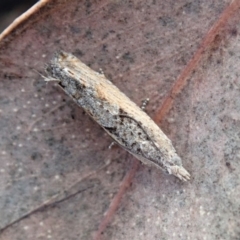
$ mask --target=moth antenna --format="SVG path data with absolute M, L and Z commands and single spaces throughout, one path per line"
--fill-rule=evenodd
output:
M 34 71 L 41 76 L 44 80 L 44 81 L 48 82 L 51 81 L 55 81 L 60 82 L 60 80 L 58 79 L 47 76 L 45 76 L 38 71 L 34 69 L 32 70 Z

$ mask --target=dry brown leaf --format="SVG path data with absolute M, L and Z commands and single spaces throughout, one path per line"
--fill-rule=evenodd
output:
M 132 184 L 121 200 L 117 211 L 111 219 L 110 225 L 103 232 L 101 239 L 239 239 L 240 157 L 240 78 L 239 58 L 240 46 L 239 1 L 186 1 L 57 1 L 41 1 L 13 24 L 0 37 L 0 115 L 1 140 L 0 145 L 1 164 L 0 169 L 0 227 L 3 228 L 35 209 L 40 209 L 0 233 L 0 240 L 31 239 L 92 239 L 102 221 L 103 217 L 127 172 L 131 171 L 132 159 L 119 147 L 108 150 L 111 141 L 101 129 L 57 87 L 50 83 L 46 84 L 36 71 L 43 72 L 44 66 L 58 49 L 71 52 L 95 70 L 102 68 L 106 76 L 135 102 L 140 105 L 142 99 L 149 97 L 150 101 L 147 111 L 170 137 L 183 161 L 184 166 L 192 175 L 191 183 L 181 183 L 174 177 L 165 175 L 157 169 L 152 169 L 141 165 L 132 176 Z M 57 204 L 42 208 L 44 204 L 51 202 L 58 193 L 62 193 L 79 180 L 79 182 L 69 193 L 81 192 L 61 202 L 61 194 Z M 105 167 L 105 162 L 111 159 L 112 163 Z

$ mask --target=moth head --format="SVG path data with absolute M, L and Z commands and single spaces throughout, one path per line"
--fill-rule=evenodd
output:
M 183 181 L 187 181 L 190 180 L 190 175 L 186 169 L 182 166 L 182 162 L 180 157 L 176 155 L 177 156 L 175 156 L 171 159 L 171 161 L 172 159 L 171 164 L 170 163 L 167 167 L 167 171 L 168 173 L 173 175 L 177 177 L 181 180 Z
M 181 158 L 177 155 L 174 155 L 171 159 L 171 164 L 173 165 L 182 166 L 182 162 Z

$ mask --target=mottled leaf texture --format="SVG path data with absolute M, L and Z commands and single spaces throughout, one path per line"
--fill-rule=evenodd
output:
M 41 0 L 0 35 L 0 171 L 0 240 L 56 239 L 60 240 L 119 239 L 175 239 L 179 240 L 192 239 L 240 239 L 240 209 L 240 57 L 240 0 L 203 1 L 83 1 Z M 186 168 L 191 173 L 191 180 L 185 183 L 154 168 L 143 165 L 136 166 L 133 157 L 117 146 L 109 147 L 111 140 L 107 134 L 53 82 L 46 83 L 43 79 L 45 65 L 59 49 L 70 52 L 96 71 L 102 69 L 106 77 L 139 106 L 144 98 L 151 98 L 146 111 L 171 139 Z M 110 208 L 111 215 L 106 222 L 104 215 Z

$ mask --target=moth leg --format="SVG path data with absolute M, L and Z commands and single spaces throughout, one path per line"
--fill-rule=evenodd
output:
M 145 111 L 146 107 L 148 104 L 150 100 L 151 99 L 147 98 L 143 100 L 142 101 L 141 109 L 144 111 Z
M 108 149 L 110 149 L 117 143 L 115 142 L 111 142 L 109 146 L 108 145 Z
M 105 78 L 105 76 L 104 72 L 102 68 L 99 68 L 99 74 L 104 76 Z

